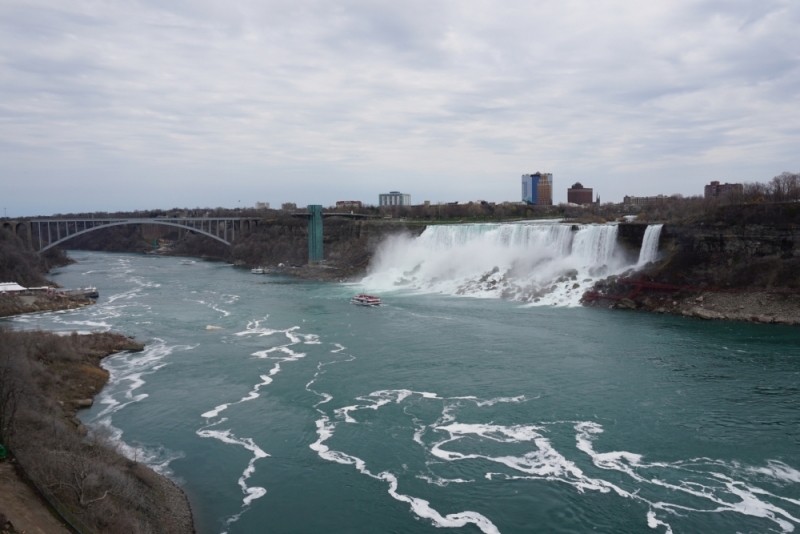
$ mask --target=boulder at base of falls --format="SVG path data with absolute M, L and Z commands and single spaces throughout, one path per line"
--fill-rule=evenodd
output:
M 637 307 L 635 302 L 629 299 L 621 299 L 616 303 L 615 308 L 620 309 L 626 309 L 635 310 Z

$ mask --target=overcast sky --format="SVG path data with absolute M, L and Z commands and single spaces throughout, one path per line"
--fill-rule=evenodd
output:
M 595 189 L 603 201 L 620 201 L 623 195 L 700 194 L 707 181 L 765 181 L 784 171 L 800 172 L 800 8 L 798 0 L 722 0 L 386 1 L 200 1 L 1 0 L 0 11 L 0 199 L 9 216 L 81 211 L 210 206 L 251 206 L 257 201 L 333 204 L 338 199 L 377 203 L 379 193 L 395 189 L 410 194 L 412 201 L 520 200 L 520 175 L 537 171 L 554 173 L 554 201 L 566 201 L 566 188 L 577 181 Z

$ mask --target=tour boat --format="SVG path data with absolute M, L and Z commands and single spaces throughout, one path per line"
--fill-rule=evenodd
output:
M 99 293 L 96 287 L 91 286 L 82 289 L 83 295 L 85 297 L 95 299 L 99 298 Z
M 86 286 L 88 287 L 64 291 L 64 293 L 69 295 L 95 299 L 99 298 L 99 293 L 96 287 L 90 286 Z
M 251 269 L 251 273 L 254 274 L 264 274 L 264 270 L 262 267 L 259 267 Z
M 381 300 L 379 297 L 365 294 L 359 294 L 351 299 L 351 304 L 354 304 L 364 306 L 377 306 L 381 305 Z

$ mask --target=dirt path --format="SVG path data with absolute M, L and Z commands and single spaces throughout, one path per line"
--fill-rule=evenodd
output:
M 0 465 L 0 511 L 13 525 L 15 530 L 27 534 L 71 534 L 68 530 L 59 522 L 41 502 L 33 490 L 18 478 L 12 465 L 7 461 L 2 461 Z

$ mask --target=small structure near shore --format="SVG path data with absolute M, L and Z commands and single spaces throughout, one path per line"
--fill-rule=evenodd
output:
M 32 292 L 45 292 L 52 291 L 52 288 L 48 286 L 34 287 L 30 288 L 26 288 L 14 282 L 4 282 L 0 284 L 0 294 L 20 294 Z
M 0 284 L 0 293 L 16 293 L 26 291 L 28 289 L 14 282 L 4 282 Z

